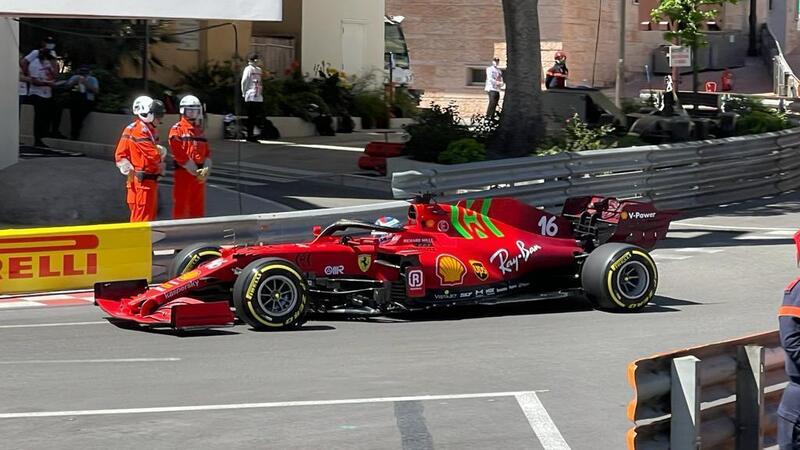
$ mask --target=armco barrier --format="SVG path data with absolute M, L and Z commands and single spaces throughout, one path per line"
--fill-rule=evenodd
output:
M 119 224 L 109 225 L 35 229 L 10 230 L 0 231 L 0 294 L 74 289 L 90 287 L 97 281 L 109 281 L 151 277 L 152 253 L 150 228 L 148 224 Z
M 598 194 L 652 201 L 659 207 L 684 209 L 712 205 L 783 192 L 800 187 L 800 128 L 778 132 L 672 145 L 639 147 L 567 153 L 545 157 L 531 157 L 465 164 L 441 168 L 393 173 L 392 188 L 396 198 L 406 198 L 416 193 L 431 193 L 462 198 L 513 196 L 533 205 L 558 209 L 568 197 L 593 194 Z
M 628 418 L 636 424 L 627 434 L 628 449 L 633 450 L 668 450 L 723 449 L 756 450 L 774 444 L 776 432 L 776 410 L 787 379 L 784 370 L 784 353 L 780 345 L 777 331 L 727 341 L 653 356 L 635 361 L 628 367 L 628 380 L 636 393 L 628 406 Z
M 244 243 L 248 244 L 263 243 L 281 243 L 313 239 L 312 227 L 316 225 L 326 226 L 342 218 L 358 219 L 372 222 L 382 215 L 395 215 L 402 218 L 407 214 L 408 204 L 402 201 L 395 201 L 370 205 L 268 214 L 176 221 L 152 222 L 152 238 L 154 254 L 153 269 L 153 279 L 161 279 L 165 273 L 174 253 L 189 244 L 199 242 L 218 244 Z

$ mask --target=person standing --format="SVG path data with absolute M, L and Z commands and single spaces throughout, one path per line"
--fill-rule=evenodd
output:
M 205 216 L 205 182 L 210 175 L 211 166 L 210 151 L 201 123 L 203 109 L 199 99 L 191 94 L 181 98 L 179 111 L 181 116 L 180 121 L 171 127 L 169 135 L 169 147 L 176 166 L 174 173 L 173 198 L 173 219 L 199 218 Z
M 257 142 L 257 138 L 254 134 L 254 128 L 256 124 L 262 124 L 263 108 L 263 83 L 262 78 L 263 70 L 258 66 L 260 56 L 254 52 L 248 58 L 248 64 L 243 71 L 241 82 L 241 90 L 245 105 L 245 112 L 248 116 L 247 127 L 248 134 L 246 139 L 251 142 Z
M 499 62 L 499 58 L 494 58 L 491 65 L 486 68 L 486 77 L 485 90 L 489 98 L 489 102 L 486 113 L 486 118 L 492 118 L 495 114 L 500 98 L 500 92 L 503 81 L 503 75 L 498 66 Z
M 52 119 L 52 105 L 53 87 L 55 84 L 55 70 L 53 64 L 53 60 L 48 49 L 42 49 L 37 52 L 35 59 L 25 67 L 29 74 L 30 83 L 28 93 L 28 98 L 34 109 L 34 146 L 38 147 L 47 148 L 42 139 L 49 135 L 49 131 Z
M 137 119 L 124 129 L 115 151 L 115 157 L 116 165 L 120 172 L 127 177 L 127 194 L 126 201 L 131 212 L 130 222 L 144 222 L 156 220 L 157 211 L 157 196 L 158 180 L 165 173 L 166 148 L 160 145 L 156 128 L 164 114 L 164 103 L 146 96 L 142 96 L 135 99 L 132 110 Z
M 39 57 L 40 52 L 45 50 L 55 58 L 58 58 L 55 52 L 56 44 L 54 38 L 48 36 L 42 40 L 38 49 L 34 49 L 25 56 L 20 59 L 20 67 L 24 76 L 30 76 L 30 64 L 37 60 Z
M 97 93 L 99 92 L 99 82 L 91 73 L 88 65 L 81 65 L 78 70 L 76 75 L 72 76 L 67 83 L 67 87 L 72 89 L 70 96 L 70 139 L 77 140 L 80 138 L 80 133 L 85 119 L 93 109 Z
M 555 63 L 547 72 L 545 80 L 545 85 L 547 89 L 556 88 L 566 88 L 566 80 L 569 74 L 569 71 L 566 65 L 567 55 L 562 51 L 557 51 L 554 56 L 555 60 Z

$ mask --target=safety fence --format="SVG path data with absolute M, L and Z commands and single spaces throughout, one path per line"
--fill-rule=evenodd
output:
M 380 215 L 391 214 L 401 217 L 406 214 L 408 206 L 406 202 L 396 201 L 371 205 L 306 211 L 174 221 L 160 221 L 149 223 L 10 230 L 0 231 L 0 295 L 27 292 L 37 292 L 89 288 L 97 282 L 135 279 L 164 280 L 170 263 L 175 253 L 191 243 L 232 244 L 278 243 L 313 239 L 312 226 L 326 226 L 342 217 L 373 221 Z
M 628 404 L 627 417 L 636 424 L 627 434 L 628 450 L 671 450 L 724 449 L 755 450 L 774 445 L 776 432 L 776 411 L 787 380 L 784 369 L 784 354 L 779 342 L 778 332 L 774 331 L 728 341 L 657 355 L 632 362 L 628 368 L 628 380 L 634 391 L 634 399 Z
M 659 207 L 685 209 L 728 202 L 782 192 L 800 187 L 800 129 L 773 133 L 665 146 L 653 146 L 570 153 L 546 157 L 532 157 L 468 164 L 394 174 L 393 187 L 396 197 L 410 198 L 419 193 L 443 194 L 441 199 L 511 196 L 536 206 L 558 209 L 568 197 L 597 194 L 654 201 Z M 341 218 L 372 220 L 381 215 L 405 216 L 406 202 L 387 202 L 373 205 L 280 213 L 155 222 L 149 224 L 96 226 L 0 231 L 0 294 L 92 287 L 94 282 L 138 278 L 162 281 L 173 255 L 189 243 L 234 244 L 277 243 L 311 239 L 313 225 L 325 226 Z M 30 245 L 57 236 L 76 234 L 92 241 L 96 248 L 72 248 L 77 242 L 67 245 Z M 74 266 L 82 262 L 87 268 L 81 269 Z M 139 230 L 134 239 L 132 230 Z M 142 268 L 151 264 L 149 271 Z
M 800 130 L 795 129 L 758 135 L 692 142 L 682 144 L 575 152 L 543 157 L 530 157 L 421 169 L 393 174 L 392 186 L 395 197 L 406 198 L 419 193 L 431 193 L 447 197 L 467 198 L 513 196 L 533 205 L 558 209 L 568 197 L 599 194 L 654 202 L 658 207 L 683 209 L 713 205 L 783 192 L 800 187 Z

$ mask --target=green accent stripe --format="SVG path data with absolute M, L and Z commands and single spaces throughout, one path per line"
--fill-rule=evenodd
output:
M 452 225 L 460 235 L 466 239 L 473 239 L 473 237 L 461 224 L 459 220 L 459 208 L 456 206 L 451 206 L 451 223 Z
M 493 199 L 484 199 L 481 211 L 482 219 L 485 226 L 497 237 L 504 237 L 504 235 L 493 223 L 488 215 L 489 210 Z

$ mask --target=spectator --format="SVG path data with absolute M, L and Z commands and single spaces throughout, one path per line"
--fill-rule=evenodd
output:
M 30 76 L 30 72 L 29 68 L 31 63 L 38 59 L 40 51 L 47 50 L 54 58 L 58 58 L 55 52 L 56 44 L 53 37 L 46 37 L 41 41 L 39 49 L 34 49 L 24 57 L 20 59 L 20 66 L 24 76 Z
M 36 59 L 27 65 L 27 69 L 30 75 L 29 99 L 34 107 L 34 146 L 48 148 L 41 139 L 47 135 L 51 123 L 52 109 L 52 89 L 55 83 L 55 78 L 54 59 L 51 55 L 49 49 L 42 49 L 38 51 Z
M 254 128 L 256 124 L 261 125 L 263 117 L 263 97 L 262 70 L 258 65 L 260 56 L 254 52 L 248 58 L 248 64 L 243 71 L 241 82 L 242 95 L 245 103 L 245 112 L 248 116 L 247 127 L 248 132 L 247 136 L 247 140 L 251 142 L 258 142 L 254 132 Z
M 569 74 L 569 71 L 566 65 L 566 54 L 562 51 L 557 51 L 555 54 L 555 64 L 547 71 L 545 82 L 546 89 L 557 88 L 566 88 L 566 80 Z
M 74 75 L 67 81 L 67 87 L 72 89 L 70 96 L 70 122 L 71 126 L 70 139 L 75 140 L 79 139 L 84 120 L 93 109 L 94 107 L 96 96 L 99 91 L 99 82 L 91 73 L 89 66 L 85 65 L 81 65 L 78 70 L 76 75 Z
M 486 70 L 486 77 L 485 90 L 487 93 L 489 101 L 486 114 L 487 118 L 492 118 L 495 114 L 500 98 L 500 92 L 503 81 L 503 75 L 498 66 L 499 62 L 499 58 L 494 58 L 491 65 Z

